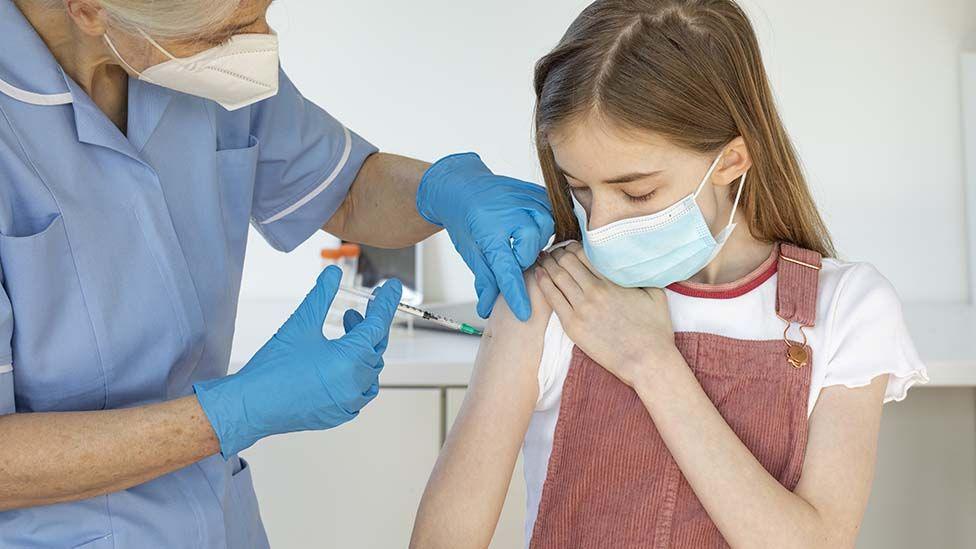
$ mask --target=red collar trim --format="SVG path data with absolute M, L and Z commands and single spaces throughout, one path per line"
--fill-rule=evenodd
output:
M 730 299 L 740 297 L 757 288 L 770 279 L 778 271 L 779 244 L 777 244 L 768 258 L 755 270 L 738 281 L 717 285 L 688 282 L 681 282 L 670 285 L 667 289 L 684 296 L 711 299 Z

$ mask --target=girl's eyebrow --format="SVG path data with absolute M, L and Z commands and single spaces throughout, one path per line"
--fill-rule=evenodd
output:
M 653 177 L 661 174 L 664 170 L 659 170 L 651 172 L 638 172 L 626 174 L 605 180 L 604 183 L 609 184 L 624 184 L 629 183 L 643 179 Z M 582 180 L 572 175 L 568 172 L 557 165 L 557 167 L 565 176 L 581 182 Z
M 621 184 L 628 183 L 656 176 L 663 172 L 659 169 L 658 171 L 627 174 L 603 181 L 608 184 Z

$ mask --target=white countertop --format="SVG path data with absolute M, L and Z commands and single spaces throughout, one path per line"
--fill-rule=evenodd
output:
M 907 322 L 920 354 L 927 364 L 932 387 L 976 387 L 976 307 L 958 304 L 911 304 L 904 307 Z M 391 386 L 465 386 L 469 380 L 479 341 L 477 337 L 416 329 L 412 334 L 398 327 L 393 333 L 385 358 L 386 366 L 382 376 L 383 385 Z M 231 371 L 237 371 L 268 340 L 293 311 L 298 303 L 279 300 L 251 300 L 241 300 L 231 360 Z
M 904 309 L 906 321 L 920 355 L 927 366 L 930 378 L 929 387 L 976 387 L 976 307 L 963 304 L 905 304 Z
M 466 386 L 470 378 L 480 339 L 473 336 L 436 331 L 415 329 L 411 334 L 406 328 L 397 327 L 393 331 L 388 349 L 384 357 L 386 365 L 381 377 L 382 384 L 386 386 Z M 232 353 L 230 370 L 235 371 L 244 365 L 250 358 L 275 332 L 294 310 L 298 303 L 279 300 L 242 300 L 240 304 Z M 326 334 L 332 333 L 327 326 Z

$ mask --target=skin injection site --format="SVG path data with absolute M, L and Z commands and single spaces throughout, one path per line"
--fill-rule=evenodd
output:
M 747 548 L 970 549 L 976 546 L 976 3 L 971 0 L 492 0 L 0 0 L 0 549 L 678 549 Z

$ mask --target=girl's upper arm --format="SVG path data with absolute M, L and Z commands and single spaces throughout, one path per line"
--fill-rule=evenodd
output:
M 823 386 L 809 421 L 810 430 L 805 464 L 797 493 L 816 508 L 838 546 L 853 546 L 867 503 L 873 478 L 883 401 L 903 399 L 911 385 L 927 381 L 925 366 L 915 349 L 903 317 L 901 304 L 894 286 L 870 264 L 856 264 L 848 272 L 838 287 L 835 306 L 829 318 L 828 337 L 824 351 L 826 369 Z
M 515 464 L 538 397 L 538 369 L 542 354 L 545 331 L 552 313 L 550 306 L 543 298 L 533 274 L 529 271 L 525 278 L 532 306 L 532 316 L 527 323 L 519 322 L 502 298 L 497 303 L 482 341 L 471 382 L 461 408 L 432 474 L 419 509 L 412 542 L 414 547 L 484 547 L 489 544 L 507 494 Z
M 816 509 L 832 541 L 832 547 L 854 547 L 870 494 L 874 471 L 884 396 L 888 381 L 888 375 L 881 375 L 864 387 L 852 388 L 841 386 L 828 387 L 822 391 L 809 421 L 809 435 L 802 476 L 795 492 Z
M 552 307 L 545 301 L 532 270 L 524 276 L 532 307 L 531 319 L 523 323 L 516 318 L 503 298 L 499 299 L 491 316 L 480 346 L 468 392 L 462 411 L 476 412 L 486 406 L 492 407 L 513 405 L 530 413 L 534 408 L 538 395 L 538 372 L 543 351 L 545 333 L 552 314 Z

